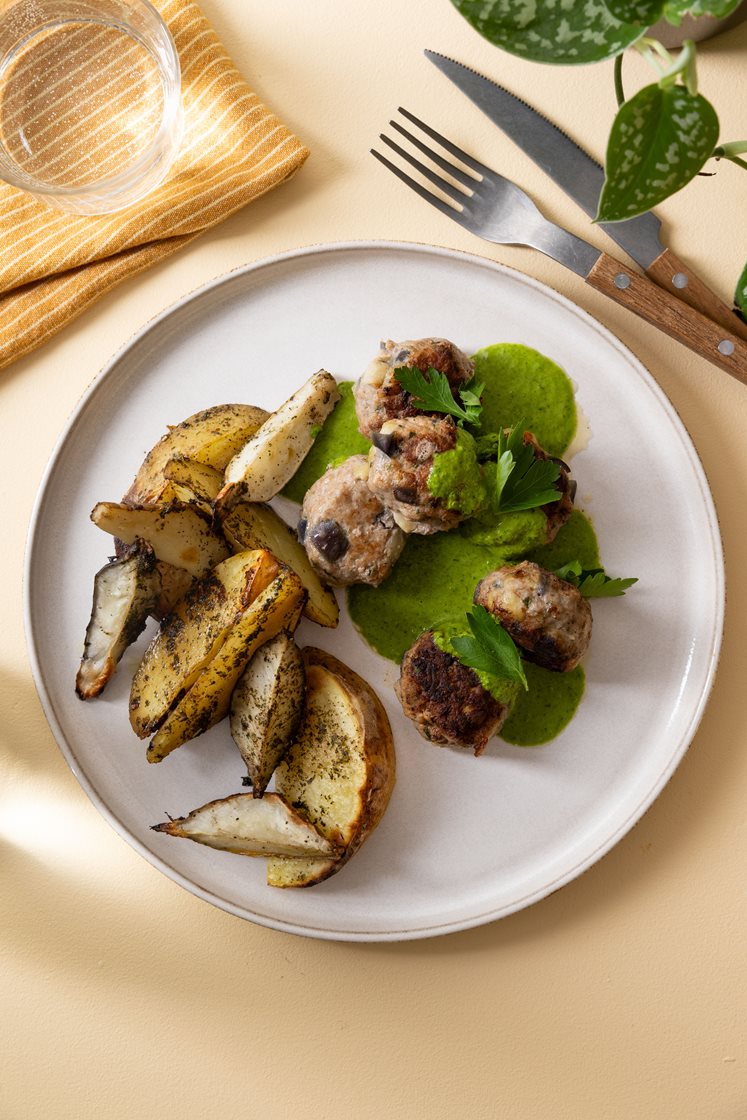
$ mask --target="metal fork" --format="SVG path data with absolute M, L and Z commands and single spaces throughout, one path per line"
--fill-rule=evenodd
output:
M 431 164 L 426 164 L 411 151 L 382 133 L 380 139 L 394 152 L 451 201 L 446 201 L 374 148 L 370 152 L 399 179 L 437 209 L 474 234 L 493 243 L 519 245 L 535 248 L 583 277 L 586 282 L 747 385 L 747 343 L 622 263 L 545 218 L 529 196 L 517 185 L 473 157 L 410 112 L 400 107 L 398 112 L 453 159 L 447 158 L 395 119 L 389 125 L 417 151 L 426 156 Z M 446 180 L 434 166 L 449 176 Z

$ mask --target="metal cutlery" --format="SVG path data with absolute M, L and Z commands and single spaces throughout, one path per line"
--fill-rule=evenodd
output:
M 589 217 L 594 218 L 605 175 L 603 168 L 559 128 L 540 113 L 500 85 L 459 62 L 427 49 L 425 55 L 451 82 L 475 104 L 571 197 Z M 641 216 L 614 223 L 600 223 L 600 227 L 640 266 L 653 281 L 731 332 L 747 340 L 747 324 L 708 287 L 691 269 L 661 242 L 661 222 L 652 211 Z
M 747 385 L 747 342 L 647 278 L 544 217 L 527 194 L 514 183 L 477 160 L 407 110 L 399 108 L 402 117 L 440 147 L 439 152 L 396 120 L 389 124 L 413 148 L 429 158 L 428 165 L 397 141 L 381 133 L 381 141 L 437 189 L 431 190 L 374 148 L 371 153 L 405 184 L 442 213 L 481 238 L 499 244 L 513 244 L 536 248 L 581 276 L 590 285 Z M 449 177 L 444 178 L 434 166 Z

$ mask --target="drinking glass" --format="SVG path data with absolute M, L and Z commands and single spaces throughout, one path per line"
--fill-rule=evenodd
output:
M 171 35 L 159 14 L 147 0 L 0 0 L 0 178 L 59 209 L 86 214 L 108 213 L 133 204 L 163 180 L 178 150 L 182 128 L 179 60 Z

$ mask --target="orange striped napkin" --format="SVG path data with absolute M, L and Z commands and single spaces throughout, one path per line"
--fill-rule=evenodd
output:
M 141 201 L 113 215 L 86 217 L 59 212 L 0 181 L 0 369 L 47 340 L 115 285 L 173 253 L 203 231 L 287 179 L 305 160 L 309 151 L 261 102 L 240 76 L 208 22 L 192 0 L 154 0 L 168 25 L 180 56 L 185 127 L 180 152 L 164 183 Z

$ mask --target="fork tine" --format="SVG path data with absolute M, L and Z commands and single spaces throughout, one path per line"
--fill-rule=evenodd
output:
M 418 127 L 458 159 L 483 177 L 489 177 L 495 174 L 491 169 L 479 162 L 407 110 L 400 106 L 398 110 L 403 116 Z
M 380 139 L 436 186 L 456 202 L 466 202 L 468 197 L 458 187 L 444 179 L 438 174 L 397 143 L 381 133 Z
M 397 177 L 421 197 L 447 216 L 459 222 L 462 218 L 461 212 L 440 198 L 433 194 L 421 184 L 415 180 L 384 156 L 372 148 L 370 153 Z
M 390 125 L 413 145 L 425 154 L 434 163 L 466 187 L 474 189 L 479 181 L 469 174 L 463 171 L 434 151 L 395 120 L 390 120 Z

